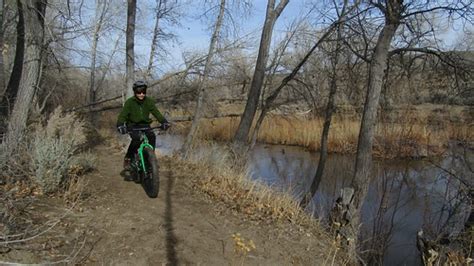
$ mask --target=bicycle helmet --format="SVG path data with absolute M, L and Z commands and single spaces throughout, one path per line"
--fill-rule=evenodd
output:
M 143 92 L 147 93 L 146 92 L 148 86 L 146 82 L 141 80 L 137 80 L 139 81 L 135 81 L 133 85 L 133 90 L 135 94 L 138 93 Z

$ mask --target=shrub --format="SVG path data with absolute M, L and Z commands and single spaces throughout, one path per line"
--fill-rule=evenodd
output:
M 78 119 L 74 113 L 63 113 L 62 108 L 58 107 L 50 116 L 45 125 L 38 125 L 34 134 L 30 153 L 32 156 L 32 166 L 35 174 L 34 179 L 44 192 L 48 193 L 56 191 L 61 183 L 67 175 L 68 170 L 81 145 L 85 143 L 86 139 L 84 128 L 84 122 Z
M 89 152 L 79 153 L 78 155 L 73 157 L 69 165 L 70 166 L 69 171 L 73 173 L 74 174 L 80 174 L 91 171 L 94 169 L 97 162 L 97 156 L 94 154 Z

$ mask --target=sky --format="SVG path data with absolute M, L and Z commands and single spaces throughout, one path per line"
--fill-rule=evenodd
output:
M 210 33 L 207 29 L 208 25 L 198 19 L 187 19 L 183 20 L 184 28 L 178 30 L 179 35 L 183 38 L 183 48 L 195 45 L 202 47 L 208 45 L 210 38 Z M 267 0 L 254 0 L 252 4 L 251 15 L 245 18 L 240 17 L 234 18 L 237 22 L 243 22 L 242 30 L 244 32 L 252 32 L 262 27 L 264 22 L 267 2 Z M 281 30 L 283 26 L 298 16 L 304 5 L 307 1 L 298 0 L 300 1 L 290 1 L 290 2 L 283 11 L 275 26 L 275 31 Z M 199 8 L 194 9 L 199 13 Z
M 169 60 L 170 65 L 167 67 L 178 67 L 177 63 L 183 63 L 182 56 L 182 52 L 196 50 L 206 53 L 210 42 L 211 33 L 209 20 L 199 19 L 197 16 L 203 13 L 205 9 L 202 5 L 202 1 L 192 1 L 185 7 L 184 11 L 188 16 L 180 18 L 181 27 L 174 27 L 173 32 L 177 34 L 179 42 L 169 46 L 168 45 L 171 56 Z M 244 17 L 239 17 L 234 14 L 234 20 L 241 25 L 239 32 L 239 36 L 254 32 L 256 46 L 258 46 L 262 27 L 264 22 L 267 2 L 267 0 L 253 0 L 250 16 Z M 273 33 L 274 38 L 278 38 L 279 35 L 284 34 L 287 27 L 292 21 L 303 16 L 309 9 L 309 4 L 316 1 L 304 0 L 291 0 L 283 11 L 276 24 Z M 444 40 L 445 44 L 450 45 L 456 41 L 460 32 L 459 27 L 456 31 L 450 28 L 438 36 Z M 143 51 L 147 53 L 150 44 L 146 44 Z
M 182 56 L 184 52 L 198 51 L 202 53 L 206 53 L 210 42 L 211 33 L 210 20 L 205 20 L 199 17 L 206 9 L 202 4 L 202 0 L 182 0 L 178 2 L 189 1 L 187 5 L 183 7 L 183 11 L 184 15 L 179 18 L 180 26 L 175 26 L 169 29 L 169 30 L 177 35 L 177 42 L 168 43 L 166 49 L 169 53 L 169 57 L 159 63 L 160 71 L 158 75 L 182 69 L 184 64 Z M 135 50 L 136 60 L 139 65 L 138 68 L 143 67 L 147 64 L 150 51 L 152 31 L 154 24 L 153 13 L 153 9 L 155 5 L 155 0 L 147 0 L 143 1 L 138 1 L 138 6 L 137 31 L 135 37 Z M 237 24 L 241 25 L 238 35 L 243 36 L 249 33 L 253 33 L 254 43 L 255 50 L 257 48 L 260 40 L 261 30 L 265 17 L 267 0 L 252 0 L 252 7 L 248 16 L 240 16 L 233 14 L 233 17 Z M 288 4 L 277 21 L 273 33 L 274 39 L 284 34 L 285 30 L 292 21 L 303 16 L 308 12 L 310 3 L 317 0 L 290 0 Z M 125 0 L 121 0 L 123 3 L 115 3 L 120 9 L 115 18 L 115 24 L 116 30 L 107 37 L 101 37 L 99 46 L 104 53 L 103 61 L 109 60 L 106 58 L 110 53 L 105 52 L 112 49 L 117 37 L 116 32 L 123 32 L 126 21 L 124 18 L 126 9 L 121 8 L 127 5 Z M 114 56 L 118 66 L 123 66 L 125 55 L 120 47 L 124 47 L 125 37 L 121 36 L 121 43 L 119 47 L 120 51 Z M 457 36 L 455 31 L 449 30 L 440 35 L 448 44 L 457 40 Z M 90 58 L 84 54 L 73 55 L 80 65 L 88 66 Z M 90 36 L 87 40 L 79 40 L 75 43 L 84 48 L 85 53 L 88 53 L 92 43 Z M 89 6 L 89 18 L 93 15 L 94 5 Z M 95 2 L 85 2 L 90 4 Z
M 171 56 L 170 61 L 175 67 L 177 62 L 183 63 L 182 58 L 182 53 L 188 51 L 196 51 L 207 52 L 211 36 L 210 22 L 196 17 L 204 12 L 203 6 L 199 5 L 200 1 L 193 1 L 189 4 L 184 11 L 189 15 L 180 19 L 181 26 L 173 29 L 173 31 L 178 37 L 178 42 L 168 46 Z M 239 35 L 242 36 L 253 32 L 255 36 L 256 46 L 258 44 L 265 16 L 267 0 L 253 0 L 250 15 L 246 17 L 238 16 L 233 18 L 237 23 L 242 24 L 239 30 Z M 303 12 L 303 7 L 307 4 L 308 0 L 293 0 L 286 6 L 276 24 L 274 30 L 274 37 L 283 31 L 285 27 L 301 13 Z M 137 49 L 141 49 L 146 54 L 149 50 L 149 44 L 144 44 Z

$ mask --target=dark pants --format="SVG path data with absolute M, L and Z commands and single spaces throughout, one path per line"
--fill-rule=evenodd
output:
M 133 132 L 133 130 L 130 134 L 131 138 L 131 142 L 126 153 L 125 158 L 130 158 L 130 160 L 137 151 L 140 146 L 141 143 L 140 138 L 140 133 L 138 132 Z M 150 145 L 152 145 L 155 149 L 156 137 L 153 131 L 149 130 L 145 132 L 147 137 Z M 142 126 L 138 126 L 136 127 L 143 128 L 143 126 Z

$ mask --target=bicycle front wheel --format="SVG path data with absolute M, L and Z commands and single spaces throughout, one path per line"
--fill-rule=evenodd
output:
M 145 148 L 143 151 L 144 158 L 144 162 L 146 167 L 146 175 L 144 176 L 142 184 L 147 195 L 151 198 L 155 198 L 158 196 L 159 188 L 159 168 L 157 160 L 155 154 L 153 150 L 149 148 Z

